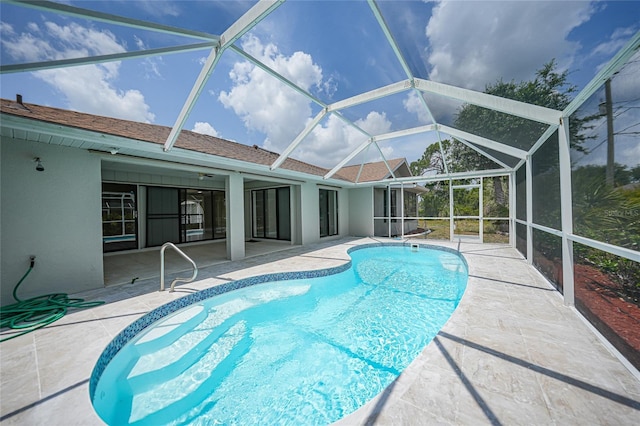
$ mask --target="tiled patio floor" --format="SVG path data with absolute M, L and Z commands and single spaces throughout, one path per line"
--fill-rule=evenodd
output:
M 434 340 L 397 380 L 375 399 L 338 423 L 342 425 L 368 424 L 420 425 L 443 424 L 470 425 L 539 425 L 543 424 L 636 425 L 640 416 L 640 380 L 614 357 L 571 308 L 564 306 L 558 293 L 509 246 L 463 243 L 459 246 L 471 269 L 468 288 L 456 312 Z M 140 279 L 133 284 L 108 287 L 77 295 L 88 300 L 106 300 L 106 305 L 72 313 L 48 327 L 0 344 L 0 421 L 5 425 L 102 425 L 93 410 L 88 393 L 88 383 L 94 364 L 109 341 L 124 327 L 148 311 L 184 294 L 234 279 L 266 273 L 314 269 L 339 265 L 348 260 L 347 249 L 355 244 L 373 242 L 364 238 L 338 240 L 304 248 L 300 247 L 234 262 L 222 263 L 201 269 L 196 282 L 180 286 L 175 293 L 158 292 L 159 278 Z M 437 242 L 442 245 L 456 248 L 457 244 Z

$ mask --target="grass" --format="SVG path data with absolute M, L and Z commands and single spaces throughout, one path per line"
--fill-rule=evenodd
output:
M 450 240 L 450 225 L 448 219 L 423 219 L 419 221 L 418 227 L 431 230 L 430 234 L 415 236 L 416 237 L 407 236 L 407 238 L 438 240 Z M 500 243 L 509 244 L 509 239 L 508 232 L 501 231 L 508 225 L 507 221 L 489 220 L 484 220 L 483 242 L 488 243 Z M 456 221 L 456 235 L 461 235 L 478 236 L 479 232 L 478 220 L 470 219 Z

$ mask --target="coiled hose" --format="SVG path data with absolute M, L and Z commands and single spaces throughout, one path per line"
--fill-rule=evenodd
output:
M 106 303 L 103 301 L 86 302 L 82 299 L 76 298 L 71 298 L 65 293 L 57 293 L 47 294 L 24 300 L 19 299 L 17 295 L 17 290 L 21 284 L 29 274 L 33 268 L 35 263 L 35 257 L 31 257 L 31 260 L 29 268 L 13 289 L 13 296 L 17 303 L 0 307 L 0 328 L 9 328 L 22 331 L 0 340 L 0 342 L 6 341 L 39 329 L 56 321 L 64 316 L 69 308 L 76 308 L 80 309 L 93 307 Z

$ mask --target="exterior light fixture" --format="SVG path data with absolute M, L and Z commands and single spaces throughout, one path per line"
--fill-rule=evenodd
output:
M 45 170 L 40 158 L 39 157 L 35 157 L 34 160 L 34 162 L 38 163 L 36 165 L 36 170 L 41 172 Z
M 119 150 L 120 149 L 116 147 L 112 147 L 110 148 L 110 152 L 113 156 L 114 155 L 118 154 Z

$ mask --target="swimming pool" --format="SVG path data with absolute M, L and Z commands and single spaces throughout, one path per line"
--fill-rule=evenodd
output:
M 328 270 L 257 277 L 230 283 L 236 290 L 209 297 L 228 288 L 209 289 L 177 300 L 154 311 L 129 326 L 105 350 L 91 376 L 90 395 L 97 413 L 108 424 L 329 424 L 354 411 L 383 390 L 397 377 L 434 337 L 455 309 L 465 289 L 468 275 L 465 260 L 454 251 L 424 246 L 416 249 L 404 244 L 358 246 L 350 250 L 351 264 Z

